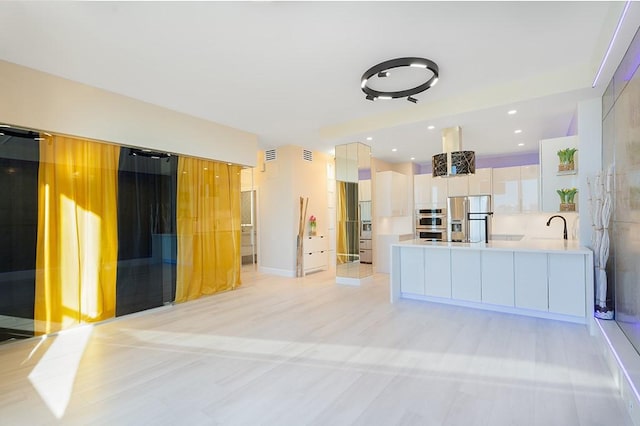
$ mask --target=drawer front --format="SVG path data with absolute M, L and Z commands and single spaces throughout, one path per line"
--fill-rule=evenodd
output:
M 321 251 L 322 252 L 305 253 L 304 258 L 304 269 L 314 269 L 319 268 L 326 267 L 327 263 L 327 252 Z
M 328 239 L 323 236 L 308 236 L 303 239 L 303 252 L 307 253 L 319 251 L 326 251 L 328 248 Z
M 363 250 L 371 250 L 372 248 L 372 241 L 369 239 L 361 239 L 360 242 L 360 249 Z

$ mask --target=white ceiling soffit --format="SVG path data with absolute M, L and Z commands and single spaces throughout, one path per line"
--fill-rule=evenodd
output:
M 590 87 L 623 9 L 625 2 L 471 2 L 0 2 L 0 59 L 5 60 L 257 134 L 264 149 L 293 144 L 307 149 L 328 151 L 337 144 L 358 141 L 371 145 L 373 156 L 389 161 L 427 161 L 440 150 L 440 128 L 461 125 L 465 130 L 465 149 L 475 150 L 478 155 L 537 150 L 537 138 L 563 136 L 569 127 L 579 100 L 600 96 L 640 22 L 640 4 L 632 4 L 614 50 L 595 90 Z M 440 67 L 439 84 L 415 97 L 420 101 L 414 105 L 403 99 L 370 102 L 360 88 L 360 77 L 365 70 L 382 61 L 405 56 L 418 56 L 434 60 Z M 518 115 L 507 117 L 507 109 L 518 109 Z M 514 140 L 516 125 L 524 131 Z

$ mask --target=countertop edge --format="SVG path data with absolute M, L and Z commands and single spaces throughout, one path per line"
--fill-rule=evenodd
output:
M 468 250 L 482 250 L 522 252 L 552 253 L 583 254 L 593 254 L 592 250 L 586 247 L 579 246 L 575 240 L 571 240 L 567 242 L 563 240 L 532 240 L 510 241 L 492 241 L 485 243 L 434 242 L 414 239 L 391 244 L 391 247 L 414 247 L 428 249 L 445 249 Z

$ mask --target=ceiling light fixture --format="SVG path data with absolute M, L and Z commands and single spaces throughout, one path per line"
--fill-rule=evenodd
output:
M 436 84 L 439 78 L 439 68 L 437 64 L 429 59 L 414 57 L 406 57 L 389 60 L 376 65 L 368 69 L 361 77 L 361 89 L 366 95 L 367 100 L 404 98 L 416 104 L 418 100 L 412 96 L 426 90 Z M 396 91 L 378 91 L 368 86 L 369 79 L 375 76 L 382 78 L 389 77 L 390 73 L 388 70 L 402 67 L 411 67 L 425 69 L 429 70 L 432 74 L 427 81 L 419 85 L 409 89 Z
M 435 126 L 431 125 L 429 127 L 428 125 L 428 130 L 432 130 L 435 129 Z
M 393 152 L 397 152 L 397 148 L 393 148 L 392 151 Z
M 518 146 L 523 146 L 526 144 L 522 143 L 518 143 Z
M 521 129 L 518 129 L 514 131 L 515 134 L 519 134 L 523 132 L 522 131 Z
M 368 141 L 371 141 L 373 138 L 369 136 L 370 137 L 366 137 L 367 142 Z
M 517 112 L 517 110 L 513 109 L 515 110 L 510 110 L 508 111 L 508 115 L 515 115 Z

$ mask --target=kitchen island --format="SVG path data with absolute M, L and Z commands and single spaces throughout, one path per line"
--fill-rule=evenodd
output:
M 412 240 L 391 245 L 390 293 L 392 303 L 404 298 L 456 305 L 585 324 L 593 327 L 593 254 L 591 250 L 579 246 L 575 240 L 535 239 L 519 241 L 491 241 L 484 243 L 435 242 L 420 240 Z

